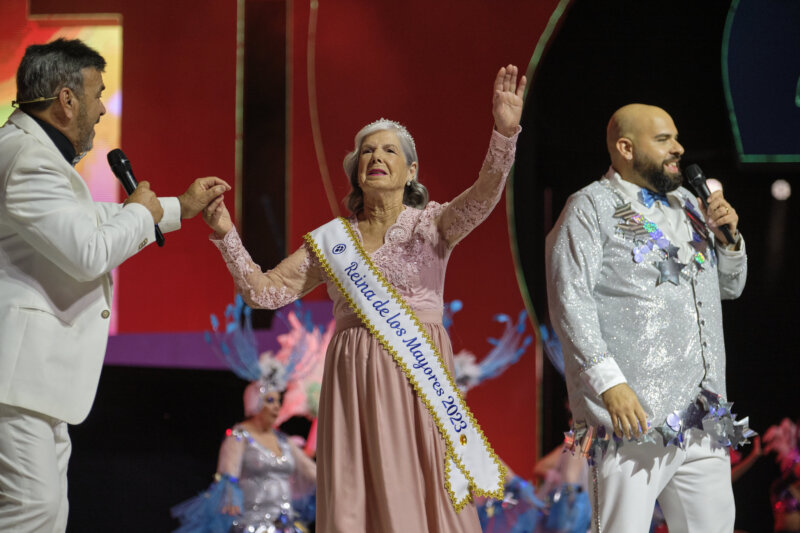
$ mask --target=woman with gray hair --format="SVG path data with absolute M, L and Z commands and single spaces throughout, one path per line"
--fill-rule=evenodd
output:
M 351 191 L 345 200 L 350 213 L 358 213 L 364 210 L 364 193 L 359 183 L 358 166 L 363 140 L 370 135 L 382 131 L 393 131 L 398 141 L 407 166 L 413 163 L 418 164 L 418 159 L 413 138 L 404 126 L 392 120 L 382 118 L 364 127 L 355 135 L 355 149 L 344 158 L 343 165 L 351 186 Z M 419 209 L 424 209 L 428 202 L 428 192 L 425 186 L 418 182 L 415 175 L 414 179 L 406 181 L 402 201 L 403 205 Z
M 333 302 L 337 328 L 327 350 L 319 408 L 317 461 L 317 532 L 381 531 L 480 532 L 480 526 L 466 486 L 481 495 L 502 492 L 502 467 L 454 387 L 452 347 L 442 322 L 444 273 L 452 248 L 488 216 L 500 198 L 513 161 L 526 81 L 513 64 L 500 69 L 495 79 L 492 109 L 495 123 L 487 155 L 474 184 L 447 204 L 428 201 L 427 190 L 417 181 L 419 166 L 413 139 L 401 124 L 382 119 L 366 126 L 356 135 L 354 151 L 346 156 L 344 166 L 353 188 L 346 200 L 352 216 L 333 221 L 307 235 L 305 244 L 267 273 L 250 259 L 221 199 L 205 209 L 204 218 L 214 232 L 211 240 L 219 248 L 241 294 L 250 306 L 274 309 L 284 306 L 325 282 Z M 480 478 L 494 482 L 481 485 Z

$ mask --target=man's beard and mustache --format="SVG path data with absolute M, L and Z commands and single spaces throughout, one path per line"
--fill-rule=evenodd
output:
M 651 189 L 663 194 L 673 191 L 681 185 L 683 178 L 680 168 L 677 174 L 672 174 L 665 172 L 664 165 L 673 162 L 678 162 L 679 158 L 668 159 L 659 164 L 649 159 L 642 157 L 637 157 L 634 153 L 633 164 L 633 169 L 644 179 Z
M 89 119 L 87 109 L 85 105 L 81 105 L 77 115 L 78 135 L 78 154 L 87 153 L 93 146 L 94 130 L 94 126 Z

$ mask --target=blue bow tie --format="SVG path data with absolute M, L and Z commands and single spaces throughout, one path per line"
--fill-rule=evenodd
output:
M 647 207 L 651 207 L 656 200 L 660 201 L 664 206 L 669 206 L 669 202 L 665 194 L 654 192 L 646 188 L 642 188 L 639 194 L 641 202 Z

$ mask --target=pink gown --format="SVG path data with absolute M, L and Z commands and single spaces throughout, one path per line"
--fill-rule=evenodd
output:
M 317 531 L 321 533 L 367 532 L 371 533 L 416 532 L 452 533 L 481 531 L 474 505 L 469 505 L 456 513 L 445 488 L 445 444 L 424 404 L 419 400 L 400 368 L 357 318 L 305 244 L 266 274 L 251 260 L 234 228 L 222 240 L 212 240 L 219 248 L 241 294 L 251 307 L 277 309 L 301 297 L 323 282 L 332 300 L 337 329 L 328 347 L 320 397 L 317 458 Z M 431 202 L 422 210 L 406 207 L 386 233 L 383 245 L 370 254 L 372 261 L 416 313 L 452 372 L 453 364 L 452 347 L 442 323 L 444 273 L 452 247 L 487 217 L 499 200 L 514 158 L 517 133 L 510 139 L 493 130 L 488 152 L 476 182 L 447 205 Z M 355 215 L 348 219 L 361 239 Z

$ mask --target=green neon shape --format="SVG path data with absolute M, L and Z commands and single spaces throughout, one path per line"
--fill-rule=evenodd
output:
M 541 352 L 541 342 L 539 332 L 539 322 L 526 284 L 519 257 L 519 251 L 516 230 L 514 207 L 514 189 L 515 165 L 509 175 L 506 191 L 506 206 L 510 243 L 515 269 L 516 278 L 529 316 L 536 330 L 536 346 L 537 358 Z M 526 70 L 526 77 L 528 81 L 523 98 L 524 102 L 526 100 L 537 68 L 542 56 L 550 41 L 563 15 L 573 0 L 560 0 L 553 12 L 535 47 L 532 57 Z
M 799 76 L 796 90 L 795 101 L 795 105 L 800 108 L 800 78 Z
M 730 41 L 730 36 L 733 22 L 740 0 L 733 0 L 727 16 L 723 34 L 721 55 L 723 84 L 729 119 L 739 161 L 743 163 L 789 163 L 800 162 L 800 154 L 748 154 L 744 151 L 730 87 L 730 79 L 728 69 L 728 60 Z M 800 108 L 800 80 L 799 78 L 795 99 L 795 104 Z
M 515 175 L 514 166 L 509 175 L 506 190 L 506 211 L 510 244 L 517 282 L 530 319 L 535 329 L 535 349 L 536 367 L 541 369 L 543 353 L 539 322 L 529 293 L 520 261 L 515 219 L 514 204 L 514 179 Z M 560 0 L 549 20 L 537 43 L 526 71 L 526 77 L 528 81 L 523 97 L 523 101 L 527 100 L 528 92 L 532 86 L 532 81 L 541 58 L 549 43 L 562 17 L 573 0 Z M 542 397 L 541 374 L 538 375 L 536 394 L 537 426 L 537 456 L 541 456 L 542 440 Z

